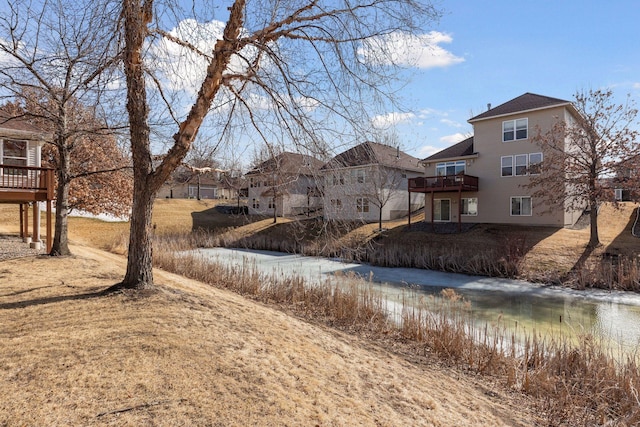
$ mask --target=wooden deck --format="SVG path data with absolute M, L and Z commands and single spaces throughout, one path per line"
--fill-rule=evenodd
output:
M 0 202 L 18 203 L 53 200 L 55 187 L 54 176 L 54 170 L 49 168 L 44 168 L 21 166 L 0 165 Z
M 431 193 L 436 192 L 467 191 L 478 191 L 478 177 L 462 174 L 456 175 L 437 176 L 410 178 L 408 184 L 409 192 Z
M 22 238 L 29 238 L 28 205 L 33 206 L 33 242 L 39 242 L 40 236 L 40 211 L 37 202 L 46 202 L 46 245 L 47 251 L 51 251 L 52 241 L 52 202 L 55 197 L 55 187 L 54 170 L 50 168 L 8 165 L 0 164 L 0 203 L 19 204 L 20 232 Z

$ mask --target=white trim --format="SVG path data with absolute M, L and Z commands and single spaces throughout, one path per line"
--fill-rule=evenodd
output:
M 521 141 L 529 139 L 529 132 L 528 117 L 522 117 L 518 118 L 507 120 L 502 121 L 502 127 L 501 125 L 502 135 L 502 143 L 508 143 L 517 141 Z M 517 135 L 518 132 L 517 121 L 526 121 L 526 136 L 523 138 L 518 138 Z M 513 139 L 505 140 L 505 124 L 511 122 L 513 126 Z
M 514 166 L 513 169 L 514 175 L 512 176 L 527 176 L 528 174 L 528 163 L 529 165 L 528 158 L 528 154 L 516 154 L 512 157 L 514 158 L 513 162 Z M 523 156 L 525 161 L 524 165 L 520 165 L 518 164 L 518 157 L 522 158 Z M 520 166 L 520 167 L 524 166 L 524 173 L 520 174 L 518 172 L 518 167 Z
M 542 107 L 512 112 L 496 115 L 481 118 L 471 119 L 466 122 L 471 123 L 499 118 L 517 115 L 522 115 L 526 113 L 534 112 L 543 110 L 548 109 L 560 107 L 572 107 L 576 111 L 572 103 L 568 101 L 556 104 Z
M 452 204 L 451 203 L 451 199 L 434 199 L 434 216 L 433 221 L 436 222 L 441 222 L 445 223 L 447 222 L 451 222 L 452 217 L 451 212 L 451 208 Z M 436 212 L 435 209 L 435 205 L 436 201 L 440 202 L 443 200 L 445 200 L 449 202 L 449 220 L 435 219 Z M 442 217 L 442 212 L 440 206 L 440 217 Z
M 514 175 L 514 158 L 511 154 L 510 156 L 501 156 L 500 169 L 500 176 L 503 177 L 513 177 Z M 507 175 L 503 174 L 503 168 L 507 166 L 503 166 L 503 159 L 508 157 L 511 161 L 511 174 Z
M 533 214 L 533 204 L 532 197 L 530 196 L 510 196 L 509 206 L 510 216 L 511 217 L 531 217 Z M 522 212 L 522 199 L 526 198 L 530 199 L 530 210 L 531 210 L 529 214 L 524 214 L 514 215 L 512 210 L 513 206 L 513 199 L 514 199 L 517 198 L 521 199 L 521 209 L 520 209 Z
M 468 214 L 462 213 L 462 207 L 460 208 L 461 212 L 461 216 L 477 216 L 478 214 L 478 206 L 479 204 L 478 197 L 463 197 L 465 198 L 461 198 L 461 204 L 463 199 L 464 200 L 475 199 L 476 201 L 476 213 L 474 214 Z

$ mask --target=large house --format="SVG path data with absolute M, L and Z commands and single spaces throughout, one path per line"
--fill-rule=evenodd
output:
M 316 180 L 319 170 L 323 163 L 319 160 L 311 156 L 292 152 L 283 152 L 264 161 L 245 174 L 248 184 L 248 214 L 279 216 L 291 216 L 312 213 L 322 209 L 320 191 L 317 187 Z
M 536 165 L 543 161 L 543 154 L 540 147 L 531 140 L 535 133 L 548 131 L 559 120 L 572 122 L 579 114 L 571 102 L 560 99 L 527 93 L 467 120 L 473 127 L 473 136 L 422 160 L 425 170 L 425 177 L 410 180 L 409 191 L 427 195 L 425 202 L 425 222 L 492 223 L 553 226 L 561 227 L 574 224 L 583 211 L 568 209 L 568 204 L 552 210 L 542 206 L 542 200 L 534 200 L 531 195 L 533 191 L 522 187 L 529 182 L 530 174 L 536 173 Z M 572 141 L 565 141 L 565 146 L 569 147 Z
M 421 208 L 424 204 L 424 195 L 408 193 L 408 180 L 422 175 L 423 169 L 419 164 L 420 160 L 401 151 L 396 147 L 373 142 L 364 142 L 337 155 L 321 168 L 324 179 L 324 190 L 323 197 L 325 218 L 329 220 L 359 220 L 370 222 L 394 219 L 406 216 L 408 212 Z
M 25 241 L 30 243 L 33 248 L 39 249 L 41 244 L 40 227 L 40 202 L 46 202 L 46 247 L 49 252 L 52 245 L 52 204 L 55 186 L 53 169 L 41 168 L 41 149 L 49 136 L 23 120 L 15 119 L 3 119 L 0 125 L 0 203 L 9 203 L 19 205 L 20 235 Z M 32 206 L 32 232 L 29 234 L 29 206 Z

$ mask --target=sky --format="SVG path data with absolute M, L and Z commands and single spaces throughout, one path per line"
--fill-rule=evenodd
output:
M 640 0 L 587 0 L 579 1 L 557 0 L 489 0 L 431 0 L 444 14 L 420 35 L 407 37 L 395 34 L 383 41 L 394 55 L 394 59 L 406 67 L 400 75 L 402 86 L 397 93 L 403 108 L 389 107 L 371 118 L 371 125 L 392 131 L 404 151 L 418 158 L 424 158 L 468 137 L 473 130 L 466 120 L 488 109 L 487 104 L 497 106 L 527 92 L 568 100 L 572 100 L 576 91 L 608 88 L 614 91 L 617 102 L 625 102 L 628 94 L 636 103 L 640 102 Z M 167 87 L 186 93 L 189 103 L 172 105 L 179 115 L 186 115 L 204 74 L 205 62 L 194 68 L 195 60 L 180 47 L 156 40 L 150 50 L 155 55 L 157 68 L 166 67 Z M 221 33 L 224 23 L 214 18 L 226 20 L 228 0 L 224 0 L 203 16 L 198 12 L 199 23 L 184 20 L 172 30 L 192 35 L 189 42 L 206 51 Z M 263 109 L 260 98 L 250 99 L 257 111 Z M 6 12 L 6 6 L 0 6 L 0 12 Z M 241 150 L 247 157 L 251 150 Z M 181 60 L 191 61 L 187 67 Z
M 547 1 L 493 0 L 484 2 L 469 0 L 444 0 L 438 3 L 444 10 L 444 16 L 431 28 L 440 36 L 432 55 L 440 55 L 446 61 L 424 61 L 423 66 L 407 71 L 409 80 L 402 93 L 408 111 L 389 111 L 387 115 L 376 118 L 381 122 L 392 122 L 404 150 L 417 157 L 424 158 L 471 135 L 473 130 L 467 122 L 469 118 L 486 110 L 489 102 L 494 107 L 527 92 L 569 100 L 578 90 L 612 88 L 618 102 L 626 102 L 627 94 L 638 104 L 640 96 L 640 0 L 582 1 Z

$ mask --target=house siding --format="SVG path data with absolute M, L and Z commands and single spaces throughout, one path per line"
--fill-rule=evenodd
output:
M 540 146 L 533 142 L 533 138 L 539 130 L 543 132 L 551 127 L 559 120 L 566 120 L 570 115 L 565 106 L 558 106 L 535 111 L 521 112 L 474 122 L 474 150 L 478 156 L 460 158 L 466 161 L 466 174 L 479 177 L 478 192 L 462 192 L 462 198 L 478 198 L 478 211 L 476 216 L 461 216 L 460 222 L 516 224 L 560 227 L 573 224 L 581 213 L 573 211 L 566 212 L 567 205 L 551 210 L 541 200 L 531 199 L 531 215 L 513 216 L 511 210 L 512 197 L 530 197 L 534 190 L 523 187 L 529 183 L 529 176 L 502 176 L 502 157 L 507 156 L 526 155 L 543 152 Z M 528 118 L 528 134 L 526 139 L 503 142 L 503 134 L 502 125 L 504 121 L 514 120 Z M 458 222 L 458 192 L 434 193 L 434 199 L 451 199 L 451 222 Z M 435 176 L 437 160 L 425 161 L 425 176 Z M 431 195 L 427 195 L 425 202 L 425 221 L 431 221 Z M 515 171 L 515 157 L 513 157 L 513 170 Z

